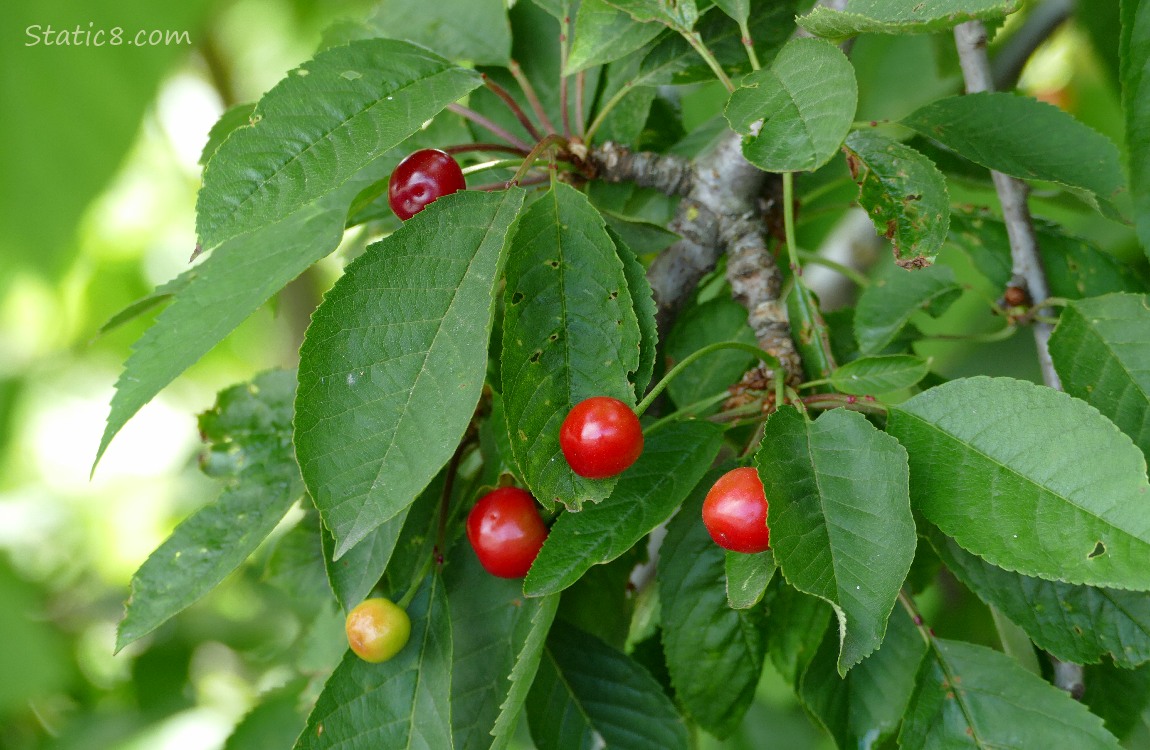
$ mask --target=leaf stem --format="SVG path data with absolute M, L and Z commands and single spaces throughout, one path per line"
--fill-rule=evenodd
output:
M 900 589 L 898 596 L 898 600 L 910 617 L 915 626 L 929 648 L 933 648 L 934 633 L 925 623 L 923 618 L 912 598 L 905 589 Z
M 586 136 L 586 124 L 584 109 L 585 81 L 585 70 L 580 70 L 576 75 L 575 103 L 576 109 L 576 118 L 579 130 L 579 136 L 581 140 L 585 140 Z
M 742 44 L 744 45 L 748 58 L 753 70 L 757 71 L 761 69 L 761 65 L 754 47 L 754 43 L 751 35 L 747 18 L 743 18 L 739 23 Z
M 542 138 L 542 135 L 507 90 L 494 81 L 485 73 L 482 76 L 485 86 L 495 94 L 509 108 L 516 118 L 524 127 L 533 138 L 538 141 Z
M 693 352 L 678 363 L 656 384 L 635 408 L 636 415 L 641 416 L 645 411 L 671 382 L 676 377 L 687 367 L 702 357 L 714 352 L 724 349 L 739 349 L 753 354 L 760 360 L 769 367 L 779 369 L 780 365 L 778 361 L 774 356 L 755 346 L 741 342 L 731 341 L 724 341 L 710 344 Z
M 522 90 L 537 118 L 549 134 L 558 132 L 548 117 L 530 81 L 523 72 L 517 61 L 511 60 L 509 64 L 509 70 Z
M 613 109 L 631 90 L 632 84 L 627 82 L 607 100 L 597 113 L 591 124 L 588 128 L 584 137 L 584 141 L 589 143 L 608 115 Z
M 561 24 L 560 43 L 560 64 L 559 73 L 560 77 L 559 84 L 561 117 L 563 125 L 563 134 L 568 140 L 571 136 L 570 118 L 568 103 L 568 77 L 565 72 L 567 65 L 571 18 L 565 15 Z
M 484 116 L 474 111 L 457 103 L 447 104 L 447 109 L 458 114 L 482 127 L 508 143 L 526 152 L 531 151 L 531 145 L 516 136 Z
M 844 408 L 866 414 L 885 416 L 890 412 L 885 405 L 879 402 L 872 396 L 857 396 L 833 393 L 821 393 L 799 398 L 798 402 L 809 408 L 818 409 Z
M 806 262 L 824 266 L 833 270 L 844 276 L 861 288 L 865 288 L 869 287 L 871 283 L 869 278 L 855 269 L 851 267 L 828 258 L 819 255 L 813 252 L 799 249 L 798 254 L 800 259 Z
M 669 422 L 695 413 L 728 399 L 731 395 L 728 389 L 688 405 L 662 417 L 648 426 L 643 430 L 645 434 L 652 432 Z
M 701 37 L 698 32 L 679 29 L 681 34 L 702 58 L 715 74 L 719 81 L 723 84 L 727 91 L 733 93 L 736 87 L 734 85 L 710 50 L 703 43 Z
M 463 168 L 462 172 L 465 176 L 495 169 L 506 168 L 520 168 L 523 164 L 527 163 L 523 158 L 517 159 L 505 159 L 488 161 L 479 163 Z

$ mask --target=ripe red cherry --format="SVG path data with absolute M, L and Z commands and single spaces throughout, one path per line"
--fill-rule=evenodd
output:
M 385 598 L 372 598 L 364 601 L 351 610 L 346 619 L 345 628 L 350 647 L 361 658 L 368 662 L 377 663 L 388 660 L 400 652 L 406 644 L 410 636 L 411 624 L 407 613 L 396 604 Z
M 407 220 L 437 199 L 465 188 L 465 180 L 459 165 L 452 156 L 443 151 L 435 149 L 423 149 L 414 152 L 401 161 L 389 178 L 388 199 L 391 209 L 402 220 Z
M 770 533 L 767 525 L 768 503 L 762 483 L 755 468 L 745 467 L 732 470 L 718 479 L 708 493 L 704 501 L 702 512 L 703 522 L 714 541 L 722 548 L 744 553 L 755 553 L 767 550 L 769 546 Z
M 513 487 L 503 487 L 484 495 L 469 513 L 466 525 L 467 536 L 483 567 L 492 575 L 504 578 L 521 578 L 525 576 L 547 537 L 548 531 L 539 514 L 534 498 L 525 490 Z
M 581 402 L 572 409 L 562 423 L 559 436 L 561 449 L 569 465 L 576 474 L 588 478 L 605 478 L 618 474 L 633 464 L 643 451 L 643 438 L 641 425 L 633 410 L 623 402 L 609 397 L 592 397 Z

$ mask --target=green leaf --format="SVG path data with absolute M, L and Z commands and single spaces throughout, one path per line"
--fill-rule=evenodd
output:
M 367 663 L 349 650 L 343 661 L 328 680 L 308 719 L 307 726 L 296 742 L 294 750 L 323 750 L 329 748 L 344 750 L 373 750 L 377 748 L 452 748 L 451 709 L 452 629 L 447 599 L 440 578 L 433 575 L 424 582 L 407 611 L 412 623 L 409 642 L 394 658 L 381 664 Z
M 646 435 L 643 453 L 631 469 L 624 473 L 607 499 L 578 513 L 564 513 L 558 518 L 524 582 L 524 591 L 529 597 L 556 592 L 572 585 L 593 566 L 610 562 L 626 552 L 656 527 L 668 519 L 710 466 L 722 443 L 722 430 L 710 423 L 699 421 L 674 421 Z
M 301 619 L 306 622 L 311 620 L 317 612 L 331 605 L 333 593 L 326 576 L 320 532 L 321 524 L 318 512 L 309 507 L 301 519 L 291 528 L 277 539 L 266 559 L 261 580 L 287 595 L 295 611 L 301 613 Z
M 843 673 L 880 647 L 886 627 L 886 623 L 913 560 L 916 538 L 909 500 L 906 451 L 894 439 L 874 427 L 860 414 L 840 409 L 826 412 L 813 422 L 793 408 L 781 408 L 766 421 L 763 440 L 755 459 L 770 506 L 768 517 L 775 559 L 787 581 L 800 590 L 830 602 L 838 618 L 840 639 L 839 674 Z
M 300 711 L 299 706 L 302 691 L 306 685 L 306 680 L 298 679 L 261 697 L 260 703 L 243 717 L 228 738 L 223 750 L 280 750 L 291 745 L 305 726 L 306 718 Z
M 918 666 L 926 652 L 926 644 L 907 615 L 893 612 L 881 648 L 842 677 L 836 671 L 838 644 L 833 632 L 828 631 L 810 664 L 802 675 L 798 694 L 803 704 L 832 736 L 839 748 L 865 748 L 880 747 L 883 740 L 893 736 L 901 723 L 904 712 L 914 690 Z
M 636 397 L 641 400 L 647 389 L 653 374 L 658 344 L 658 334 L 656 320 L 657 309 L 652 290 L 646 276 L 645 268 L 619 234 L 608 223 L 607 232 L 615 245 L 624 273 L 640 333 L 638 366 L 631 377 Z
M 609 396 L 630 403 L 636 394 L 629 376 L 639 368 L 640 332 L 622 263 L 601 217 L 583 194 L 562 183 L 555 183 L 551 191 L 530 206 L 522 215 L 507 267 L 501 375 L 506 416 L 516 461 L 534 496 L 548 506 L 557 501 L 576 511 L 587 501 L 598 502 L 609 496 L 614 480 L 588 480 L 573 473 L 561 455 L 558 438 L 559 426 L 571 406 L 591 396 Z
M 108 319 L 98 330 L 98 335 L 103 335 L 147 312 L 155 307 L 167 302 L 187 288 L 196 276 L 194 268 L 185 271 L 167 282 L 160 285 L 150 294 L 132 303 Z
M 1034 226 L 1043 267 L 1053 296 L 1075 299 L 1098 296 L 1114 292 L 1139 292 L 1145 287 L 1131 269 L 1085 240 L 1066 234 L 1056 225 L 1034 218 Z M 962 250 L 998 294 L 1012 279 L 1012 264 L 1008 234 L 1004 222 L 981 213 L 956 212 L 952 214 L 948 243 Z
M 437 0 L 433 3 L 413 3 L 408 0 L 381 0 L 376 5 L 370 21 L 380 36 L 414 42 L 450 59 L 464 61 L 477 65 L 506 65 L 511 54 L 511 30 L 507 15 L 507 5 L 504 0 Z
M 891 241 L 896 263 L 903 268 L 920 268 L 932 263 L 947 237 L 950 214 L 949 197 L 944 176 L 929 159 L 910 147 L 873 131 L 855 131 L 846 138 L 845 150 L 852 177 L 860 186 L 858 202 L 867 211 L 878 233 Z
M 1116 294 L 1073 302 L 1064 309 L 1049 343 L 1051 356 L 1065 390 L 1095 407 L 1127 434 L 1150 461 L 1150 336 L 1150 300 L 1144 295 Z
M 614 7 L 604 0 L 583 0 L 576 15 L 574 29 L 574 39 L 564 74 L 570 75 L 587 68 L 617 60 L 645 46 L 663 31 L 663 27 L 657 24 L 634 22 L 628 14 Z
M 738 23 L 743 23 L 748 19 L 750 12 L 750 0 L 716 0 L 715 5 L 719 7 L 722 11 Z
M 116 651 L 145 635 L 213 589 L 259 546 L 304 492 L 291 447 L 294 371 L 271 371 L 257 376 L 251 383 L 235 386 L 220 393 L 214 408 L 200 416 L 200 429 L 212 444 L 211 451 L 224 459 L 213 464 L 225 467 L 227 483 L 218 500 L 185 519 L 135 573 L 131 585 L 131 596 L 117 634 Z
M 1036 645 L 1064 661 L 1082 664 L 1099 662 L 1104 655 L 1110 655 L 1121 666 L 1130 668 L 1150 660 L 1150 597 L 1143 593 L 1047 581 L 997 568 L 963 549 L 953 540 L 932 528 L 928 537 L 945 564 L 964 585 L 1024 630 Z
M 1150 665 L 1144 665 L 1134 670 L 1118 668 L 1108 661 L 1098 665 L 1087 666 L 1084 671 L 1085 691 L 1081 700 L 1094 713 L 1102 718 L 1108 731 L 1121 739 L 1126 739 L 1143 720 L 1143 713 L 1150 702 Z
M 732 609 L 747 609 L 756 605 L 761 601 L 777 569 L 772 552 L 768 550 L 760 553 L 748 554 L 731 551 L 726 552 L 725 563 L 727 602 Z
M 781 576 L 776 576 L 766 598 L 769 606 L 768 629 L 768 646 L 772 664 L 793 688 L 797 691 L 802 676 L 816 653 L 831 620 L 833 609 L 820 598 L 803 593 L 787 583 Z
M 237 130 L 221 145 L 205 171 L 197 206 L 197 232 L 203 250 L 210 250 L 231 238 L 277 222 L 336 189 L 387 150 L 399 144 L 444 107 L 478 86 L 481 80 L 475 72 L 456 67 L 424 49 L 401 41 L 375 39 L 358 41 L 319 53 L 314 59 L 294 71 L 261 99 L 252 118 L 254 125 Z
M 491 733 L 511 686 L 507 678 L 512 672 L 516 659 L 531 633 L 536 616 L 549 603 L 544 599 L 524 599 L 520 581 L 498 578 L 489 574 L 483 569 L 470 545 L 462 540 L 454 548 L 444 575 L 452 626 L 453 661 L 451 690 L 452 730 L 455 750 L 488 750 L 493 742 Z
M 608 646 L 598 639 L 558 620 L 548 639 L 536 678 L 528 697 L 527 708 L 532 738 L 539 750 L 566 750 L 570 748 L 602 748 L 606 750 L 688 750 L 687 728 L 669 699 L 651 676 L 628 656 Z
M 864 33 L 908 34 L 944 31 L 962 23 L 973 20 L 994 21 L 1019 9 L 1020 0 L 849 0 L 841 11 L 820 6 L 798 18 L 799 25 L 814 35 L 836 40 L 840 40 Z
M 438 200 L 351 263 L 314 314 L 301 352 L 294 441 L 304 480 L 336 542 L 335 557 L 340 557 L 375 528 L 406 508 L 452 455 L 474 411 L 483 383 L 494 296 L 510 228 L 523 200 L 523 190 L 491 193 L 461 192 Z
M 548 634 L 553 623 L 560 598 L 557 594 L 539 599 L 539 605 L 532 618 L 529 631 L 515 658 L 514 665 L 508 679 L 511 683 L 507 696 L 501 705 L 499 715 L 491 733 L 494 738 L 490 750 L 504 750 L 512 740 L 514 729 L 538 670 Z
M 861 396 L 871 394 L 884 394 L 912 387 L 925 378 L 929 371 L 929 362 L 912 355 L 863 356 L 838 368 L 831 374 L 830 383 L 838 392 Z
M 950 267 L 937 265 L 909 272 L 890 263 L 860 295 L 854 318 L 855 334 L 862 354 L 878 354 L 898 343 L 916 313 L 923 311 L 932 316 L 941 315 L 963 292 Z
M 743 152 L 746 158 L 761 169 L 773 172 L 813 171 L 829 161 L 843 144 L 855 115 L 858 93 L 853 67 L 841 50 L 829 43 L 815 39 L 794 39 L 782 48 L 769 67 L 746 76 L 727 103 L 725 115 L 732 128 L 743 135 Z
M 1122 31 L 1119 45 L 1123 108 L 1124 112 L 1130 186 L 1134 204 L 1134 222 L 1144 250 L 1150 256 L 1150 165 L 1144 157 L 1150 150 L 1150 7 L 1138 0 L 1121 0 Z
M 660 252 L 680 239 L 679 235 L 667 229 L 663 225 L 621 215 L 608 210 L 600 210 L 609 229 L 616 233 L 637 256 L 642 256 Z
M 573 0 L 533 0 L 534 4 L 548 13 L 561 22 L 562 20 L 570 15 L 570 11 Z
M 737 610 L 727 607 L 726 586 L 726 552 L 714 543 L 701 521 L 702 503 L 707 492 L 724 470 L 718 469 L 707 474 L 668 526 L 658 561 L 658 575 L 663 631 L 663 647 L 676 698 L 698 725 L 720 738 L 728 735 L 738 727 L 754 696 L 766 654 L 762 608 Z
M 1009 378 L 976 377 L 948 382 L 891 408 L 887 430 L 905 446 L 911 460 L 912 496 L 916 509 L 965 549 L 1002 568 L 1050 580 L 1134 590 L 1150 590 L 1150 498 L 1145 459 L 1131 441 L 1093 407 L 1062 392 Z
M 1024 669 L 1004 654 L 973 644 L 934 638 L 931 650 L 923 660 L 912 699 L 897 742 L 903 750 L 968 747 L 1020 750 L 1045 747 L 1074 748 L 1078 750 L 1118 750 L 1117 740 L 1104 729 L 1101 720 L 1067 694 Z
M 1120 215 L 1112 202 L 1125 187 L 1118 149 L 1109 139 L 1058 108 L 1031 98 L 1008 93 L 985 92 L 941 99 L 919 109 L 902 120 L 903 125 L 939 142 L 966 158 L 983 166 L 1019 178 L 1051 181 L 1084 195 L 1085 200 L 1114 218 Z
M 228 108 L 220 117 L 210 130 L 205 144 L 198 162 L 202 166 L 206 166 L 211 157 L 223 142 L 234 131 L 242 127 L 248 127 L 251 123 L 251 118 L 256 107 L 256 103 L 243 103 Z
M 637 21 L 642 22 L 654 21 L 681 31 L 688 31 L 693 28 L 699 16 L 695 0 L 607 0 L 611 5 L 628 14 Z
M 725 340 L 757 345 L 754 333 L 747 324 L 747 309 L 725 295 L 688 309 L 677 319 L 666 340 L 665 355 L 668 368 L 709 344 Z M 681 408 L 701 401 L 724 391 L 741 377 L 754 364 L 754 356 L 742 350 L 726 349 L 703 357 L 683 370 L 668 386 L 668 392 L 675 405 Z

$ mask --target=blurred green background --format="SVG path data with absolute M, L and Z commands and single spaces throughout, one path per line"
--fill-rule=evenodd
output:
M 265 704 L 228 748 L 288 747 L 299 726 L 299 712 L 344 650 L 338 614 L 307 610 L 276 586 L 286 573 L 266 564 L 272 543 L 216 591 L 161 629 L 115 656 L 111 650 L 131 574 L 181 518 L 215 497 L 219 486 L 199 472 L 195 414 L 210 407 L 217 391 L 269 367 L 292 366 L 309 311 L 341 265 L 336 258 L 294 284 L 139 413 L 115 440 L 94 475 L 89 474 L 115 380 L 132 344 L 150 320 L 147 315 L 101 336 L 99 328 L 109 317 L 186 268 L 194 243 L 194 206 L 200 168 L 197 162 L 209 129 L 227 105 L 252 101 L 313 51 L 330 22 L 369 13 L 371 0 L 187 0 L 183 2 L 33 0 L 0 6 L 0 396 L 0 750 L 43 748 L 146 750 L 223 748 L 237 723 L 257 704 Z M 1116 37 L 1117 3 L 1106 0 L 1087 25 L 1068 25 L 1042 49 L 1022 79 L 1025 90 L 1055 101 L 1116 140 L 1122 137 L 1115 87 L 1115 45 L 1091 43 Z M 861 82 L 860 118 L 894 118 L 955 85 L 955 72 L 937 39 L 917 38 L 861 40 L 853 54 Z M 707 748 L 823 748 L 830 744 L 802 714 L 781 678 L 769 669 L 741 736 L 721 744 L 702 738 Z M 1124 259 L 1141 258 L 1129 231 L 1072 205 L 1038 196 L 1039 209 Z M 951 634 L 996 644 L 984 612 L 955 584 L 935 591 L 928 607 Z M 91 47 L 95 32 L 120 29 L 127 40 L 138 31 L 188 32 L 172 44 Z M 703 122 L 723 99 L 715 86 L 690 89 L 682 99 L 685 121 Z M 949 375 L 981 365 L 987 352 L 953 348 L 936 352 Z M 814 220 L 804 227 L 803 243 L 814 248 L 830 226 Z M 1030 358 L 994 355 L 997 364 L 1031 374 Z M 71 32 L 68 45 L 43 41 L 47 27 Z M 960 200 L 985 201 L 986 194 L 975 187 L 956 191 Z M 921 85 L 907 87 L 901 70 L 924 70 Z M 958 305 L 944 325 L 974 314 Z M 1028 337 L 1017 337 L 1002 348 L 1027 347 Z

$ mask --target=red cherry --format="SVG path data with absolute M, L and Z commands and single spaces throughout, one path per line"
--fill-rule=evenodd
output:
M 435 149 L 423 149 L 414 152 L 401 161 L 389 178 L 388 199 L 391 209 L 402 220 L 407 220 L 438 198 L 465 189 L 465 180 L 459 165 L 452 156 L 443 151 Z
M 469 513 L 466 524 L 467 536 L 483 567 L 492 575 L 504 578 L 521 578 L 525 576 L 547 537 L 548 531 L 539 514 L 534 498 L 525 490 L 513 487 L 503 487 L 484 495 Z
M 714 541 L 722 548 L 744 553 L 757 553 L 769 549 L 770 532 L 767 525 L 768 505 L 763 485 L 755 468 L 745 467 L 732 470 L 718 479 L 708 493 L 704 501 L 702 512 L 703 522 Z
M 619 474 L 634 463 L 642 453 L 643 445 L 642 429 L 638 418 L 630 407 L 622 401 L 608 397 L 592 397 L 581 402 L 572 409 L 562 423 L 559 436 L 561 449 L 569 465 L 576 474 L 588 478 L 604 478 Z

